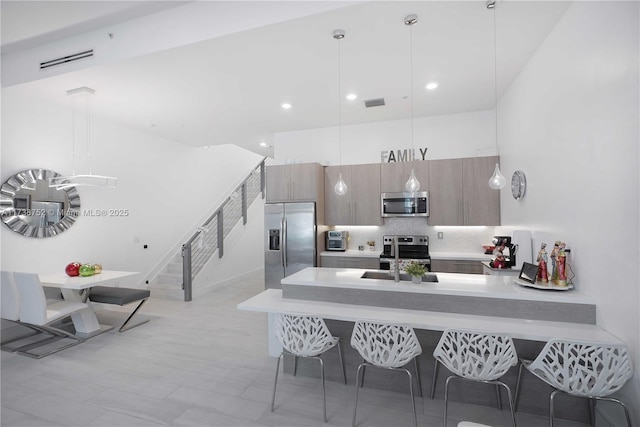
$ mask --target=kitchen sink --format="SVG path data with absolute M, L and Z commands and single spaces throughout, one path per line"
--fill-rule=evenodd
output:
M 384 271 L 365 271 L 361 277 L 367 279 L 394 280 L 394 275 Z M 437 276 L 434 274 L 428 274 L 422 277 L 422 282 L 438 282 Z M 412 279 L 411 275 L 403 273 L 399 275 L 401 281 L 411 281 Z

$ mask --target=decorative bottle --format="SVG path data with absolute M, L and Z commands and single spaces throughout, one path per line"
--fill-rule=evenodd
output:
M 557 285 L 559 286 L 566 287 L 567 285 L 566 266 L 566 262 L 565 243 L 561 243 L 557 258 L 557 268 L 558 274 Z
M 538 254 L 537 260 L 539 268 L 538 269 L 537 281 L 544 283 L 548 283 L 548 266 L 547 268 L 548 255 L 546 251 L 546 243 L 542 243 L 541 248 Z

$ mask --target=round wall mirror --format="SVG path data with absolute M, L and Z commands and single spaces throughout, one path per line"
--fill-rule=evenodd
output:
M 79 195 L 75 187 L 60 189 L 50 186 L 52 179 L 60 177 L 58 173 L 44 169 L 30 169 L 18 173 L 12 176 L 3 183 L 0 192 L 0 212 L 2 220 L 11 230 L 27 237 L 43 238 L 58 235 L 73 225 L 79 215 L 80 203 Z

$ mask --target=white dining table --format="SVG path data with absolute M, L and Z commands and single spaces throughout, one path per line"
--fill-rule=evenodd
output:
M 129 278 L 140 273 L 136 272 L 104 270 L 100 273 L 92 276 L 85 277 L 81 276 L 70 277 L 66 273 L 62 272 L 43 274 L 39 274 L 40 281 L 43 286 L 55 288 L 60 288 L 64 300 L 79 302 L 86 302 L 88 296 L 91 288 L 95 286 L 119 286 L 120 279 Z M 71 316 L 74 327 L 78 336 L 85 338 L 93 336 L 107 331 L 114 328 L 111 326 L 106 326 L 100 325 L 94 311 L 92 310 L 84 310 Z

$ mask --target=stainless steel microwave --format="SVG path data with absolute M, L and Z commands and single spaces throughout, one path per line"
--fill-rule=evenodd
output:
M 429 217 L 429 198 L 428 191 L 423 191 L 419 192 L 403 192 L 381 193 L 381 217 Z

